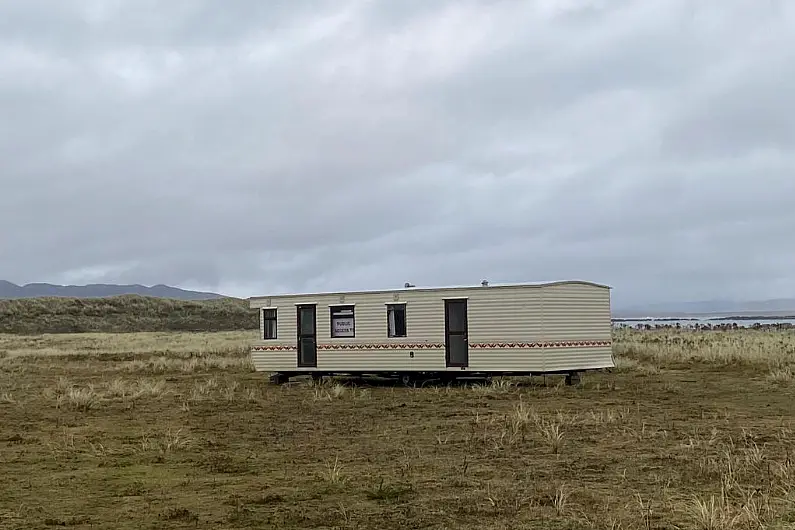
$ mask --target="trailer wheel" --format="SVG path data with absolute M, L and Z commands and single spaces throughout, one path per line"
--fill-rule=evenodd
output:
M 580 384 L 581 380 L 579 372 L 574 371 L 570 372 L 566 375 L 565 381 L 566 386 L 575 386 Z
M 408 387 L 410 387 L 414 385 L 414 378 L 412 374 L 408 373 L 404 373 L 400 375 L 399 379 L 402 385 Z
M 271 384 L 280 385 L 288 383 L 290 378 L 289 376 L 281 373 L 273 373 L 269 379 Z
M 457 379 L 454 374 L 446 373 L 442 373 L 438 375 L 438 379 L 441 384 L 445 386 L 451 386 L 455 385 Z

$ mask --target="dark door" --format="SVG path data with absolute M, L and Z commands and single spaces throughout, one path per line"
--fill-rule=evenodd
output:
M 297 308 L 297 332 L 298 354 L 297 367 L 317 367 L 316 316 L 316 305 L 299 305 Z
M 446 365 L 449 367 L 468 367 L 468 336 L 467 313 L 467 299 L 451 299 L 445 301 L 445 335 Z

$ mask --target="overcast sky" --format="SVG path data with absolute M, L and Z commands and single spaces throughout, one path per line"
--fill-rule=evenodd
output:
M 0 278 L 15 282 L 168 284 L 245 296 L 292 291 L 400 287 L 406 280 L 420 286 L 578 278 L 610 283 L 615 305 L 654 301 L 795 296 L 795 2 L 784 0 L 449 0 L 218 1 L 202 0 L 4 0 L 0 2 Z

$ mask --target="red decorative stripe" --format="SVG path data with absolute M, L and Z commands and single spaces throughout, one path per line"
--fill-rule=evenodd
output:
M 372 343 L 370 344 L 318 344 L 318 350 L 368 350 L 391 349 L 444 349 L 444 343 Z
M 521 349 L 544 348 L 566 348 L 589 347 L 608 347 L 612 345 L 612 341 L 571 341 L 549 342 L 504 342 L 472 343 L 468 344 L 471 349 Z M 318 344 L 317 350 L 401 350 L 444 349 L 445 345 L 441 343 L 373 343 L 371 344 Z M 296 351 L 296 345 L 258 345 L 252 347 L 252 351 Z
M 291 345 L 283 346 L 279 346 L 273 345 L 275 346 L 253 346 L 252 349 L 254 351 L 295 351 L 297 346 L 289 346 Z
M 604 347 L 613 345 L 611 341 L 562 341 L 560 342 L 527 342 L 507 343 L 503 342 L 491 343 L 471 343 L 469 346 L 474 349 L 494 349 L 499 348 L 501 349 L 508 348 L 512 349 L 517 348 L 561 348 L 584 347 Z

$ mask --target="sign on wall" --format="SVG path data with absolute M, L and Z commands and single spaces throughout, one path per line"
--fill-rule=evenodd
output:
M 337 317 L 333 319 L 333 333 L 335 337 L 354 337 L 354 319 L 349 317 Z

